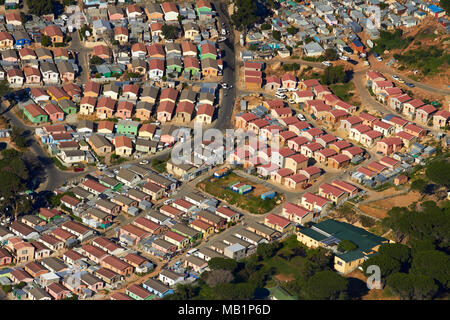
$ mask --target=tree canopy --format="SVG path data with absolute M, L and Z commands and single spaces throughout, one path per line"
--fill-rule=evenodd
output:
M 411 270 L 411 273 L 416 274 L 420 274 L 431 277 L 440 283 L 443 288 L 450 288 L 450 256 L 441 251 L 433 250 L 428 250 L 417 253 L 413 258 Z
M 387 280 L 387 286 L 394 294 L 399 295 L 403 299 L 411 299 L 418 300 L 429 299 L 433 297 L 438 290 L 438 286 L 437 286 L 432 278 L 427 276 L 421 275 L 413 275 L 402 273 L 395 273 L 390 276 Z
M 39 16 L 41 16 L 47 14 L 53 13 L 53 5 L 52 0 L 41 0 L 37 1 L 31 0 L 26 0 L 28 8 L 29 8 L 29 13 Z
M 362 265 L 362 267 L 365 273 L 366 273 L 367 268 L 372 265 L 375 265 L 379 267 L 381 271 L 381 277 L 382 277 L 381 281 L 384 282 L 388 276 L 401 270 L 401 263 L 397 260 L 389 256 L 381 254 L 379 254 L 372 257 L 365 261 Z
M 388 211 L 387 216 L 382 222 L 382 225 L 393 230 L 396 238 L 399 241 L 407 239 L 408 243 L 412 248 L 414 242 L 418 241 L 431 243 L 438 248 L 448 248 L 450 239 L 450 208 L 440 208 L 433 202 L 423 202 L 421 211 L 411 210 L 405 207 L 395 207 Z
M 179 30 L 179 29 L 177 26 L 173 25 L 168 25 L 164 24 L 161 29 L 163 35 L 165 39 L 173 40 L 178 38 Z
M 326 68 L 322 76 L 321 77 L 321 82 L 326 85 L 330 85 L 331 84 L 348 82 L 348 78 L 343 66 L 332 66 Z
M 305 294 L 309 299 L 322 300 L 327 300 L 346 299 L 348 294 L 347 292 L 348 288 L 348 280 L 335 272 L 326 270 L 327 271 L 321 271 L 312 276 L 307 283 L 304 289 L 305 290 Z
M 271 1 L 266 1 L 264 6 L 261 0 L 234 0 L 234 11 L 231 17 L 232 22 L 239 31 L 247 30 L 252 26 L 258 23 L 262 22 L 269 12 L 269 10 L 272 6 Z
M 217 269 L 233 271 L 237 268 L 237 263 L 234 259 L 216 257 L 209 260 L 208 265 L 211 270 L 217 270 Z
M 450 186 L 450 162 L 445 160 L 436 160 L 427 165 L 426 171 L 426 175 L 429 179 L 437 184 L 445 186 Z

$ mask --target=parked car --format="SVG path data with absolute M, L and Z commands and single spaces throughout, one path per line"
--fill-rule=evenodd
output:
M 411 83 L 407 82 L 405 82 L 405 85 L 412 88 L 416 86 L 415 85 Z
M 384 60 L 380 57 L 375 58 L 380 62 Z
M 74 170 L 76 172 L 80 172 L 84 171 L 84 168 L 80 167 L 75 167 Z
M 139 163 L 139 164 L 144 165 L 148 164 L 150 162 L 147 160 L 141 160 Z
M 313 184 L 307 183 L 302 185 L 302 189 L 304 190 L 312 186 L 312 185 Z
M 323 61 L 322 64 L 329 67 L 332 66 L 332 63 L 328 61 Z
M 405 80 L 404 80 L 400 78 L 398 80 L 399 83 L 405 83 Z
M 398 81 L 400 79 L 397 75 L 393 75 L 392 77 L 393 79 Z

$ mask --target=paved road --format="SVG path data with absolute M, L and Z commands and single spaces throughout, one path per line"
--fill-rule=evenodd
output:
M 71 34 L 72 39 L 71 44 L 68 48 L 69 50 L 77 52 L 78 65 L 80 69 L 80 73 L 76 80 L 77 83 L 82 84 L 87 83 L 89 74 L 88 63 L 88 55 L 92 50 L 91 48 L 87 48 L 82 44 L 80 36 L 78 30 L 77 30 Z
M 396 112 L 385 105 L 379 102 L 372 96 L 370 94 L 365 84 L 366 83 L 365 78 L 365 74 L 367 70 L 360 70 L 362 71 L 355 72 L 352 80 L 355 85 L 356 90 L 359 96 L 362 103 L 361 109 L 375 110 L 382 113 L 383 115 L 388 114 L 396 114 Z M 442 132 L 441 130 L 437 130 L 431 127 L 424 126 L 419 123 L 415 122 L 416 125 L 434 133 Z M 404 117 L 402 114 L 398 116 Z
M 61 185 L 68 179 L 76 175 L 74 172 L 62 172 L 53 164 L 52 160 L 38 142 L 34 139 L 30 139 L 31 143 L 30 149 L 26 152 L 26 156 L 29 156 L 31 159 L 36 160 L 45 168 L 45 174 L 47 178 L 43 185 L 42 184 L 41 189 L 46 190 L 53 190 L 57 187 Z M 21 129 L 26 130 L 33 132 L 35 128 L 26 125 L 9 109 L 8 109 L 1 104 L 0 107 L 0 114 L 10 121 L 12 125 Z
M 425 90 L 429 92 L 441 95 L 450 95 L 450 89 L 447 89 L 437 88 L 433 86 L 420 82 L 416 81 L 398 73 L 393 69 L 385 65 L 385 61 L 381 62 L 379 62 L 374 58 L 372 57 L 368 59 L 373 67 L 374 65 L 374 69 L 379 72 L 385 75 L 388 75 L 392 77 L 393 75 L 397 75 L 404 80 L 413 84 L 417 87 L 421 89 Z
M 230 22 L 226 5 L 222 2 L 217 0 L 213 2 L 221 22 L 230 33 L 229 34 L 226 41 L 220 43 L 219 47 L 224 55 L 223 59 L 224 65 L 223 82 L 233 86 L 233 88 L 228 90 L 224 89 L 221 106 L 219 108 L 219 114 L 214 127 L 220 130 L 224 130 L 231 127 L 231 121 L 236 95 L 236 88 L 235 81 L 236 77 L 235 70 L 236 67 L 235 62 L 235 41 Z

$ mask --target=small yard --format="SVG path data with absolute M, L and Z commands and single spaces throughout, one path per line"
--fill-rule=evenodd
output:
M 231 173 L 222 178 L 217 179 L 212 176 L 198 183 L 197 187 L 210 194 L 216 197 L 226 201 L 230 204 L 256 214 L 263 214 L 272 210 L 277 204 L 281 200 L 281 196 L 279 195 L 272 199 L 263 200 L 260 196 L 261 194 L 271 190 L 261 185 L 257 185 L 233 173 Z M 228 186 L 233 181 L 245 183 L 255 187 L 252 191 L 244 195 L 241 195 L 229 189 Z
M 166 159 L 156 159 L 152 160 L 151 164 L 152 168 L 156 170 L 156 171 L 160 173 L 164 173 L 166 170 L 166 164 L 168 160 L 168 158 Z
M 348 83 L 338 84 L 332 84 L 331 83 L 330 88 L 335 95 L 341 99 L 346 102 L 350 101 L 353 96 L 353 94 L 354 93 L 350 92 L 354 90 L 354 84 L 350 82 L 346 82 Z

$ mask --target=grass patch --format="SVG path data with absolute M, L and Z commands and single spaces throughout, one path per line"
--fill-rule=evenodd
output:
M 120 164 L 126 161 L 127 159 L 124 158 L 120 156 L 115 154 L 111 154 L 110 159 L 110 163 L 114 165 L 119 164 Z
M 61 170 L 66 171 L 68 170 L 68 168 L 62 164 L 60 160 L 55 157 L 52 157 L 52 160 L 56 167 Z
M 254 190 L 247 194 L 241 195 L 227 188 L 228 183 L 234 180 L 244 182 L 252 185 L 252 183 L 247 181 L 243 178 L 231 172 L 226 178 L 218 179 L 213 179 L 212 176 L 198 183 L 197 187 L 212 195 L 240 208 L 255 214 L 263 214 L 272 210 L 276 205 L 278 200 L 281 200 L 281 196 L 279 195 L 272 199 L 268 199 L 264 200 L 254 194 Z
M 354 89 L 354 84 L 350 82 L 346 82 L 348 83 L 340 84 L 331 84 L 330 87 L 334 94 L 342 100 L 347 102 L 350 101 L 354 94 L 349 91 L 355 90 Z
M 152 160 L 151 165 L 156 171 L 160 173 L 164 173 L 166 170 L 166 164 L 168 160 L 168 157 L 167 159 L 160 160 L 162 159 L 156 159 Z
M 424 48 L 409 50 L 405 53 L 399 54 L 394 54 L 394 58 L 409 68 L 415 68 L 420 70 L 424 76 L 430 75 L 431 76 L 439 73 L 444 65 L 450 65 L 450 54 L 446 53 L 445 49 L 438 48 L 437 46 L 432 46 Z
M 403 32 L 400 28 L 392 32 L 380 30 L 380 38 L 374 41 L 375 45 L 373 51 L 383 56 L 385 50 L 389 50 L 402 49 L 406 48 L 411 42 L 414 38 L 413 37 L 403 38 Z

